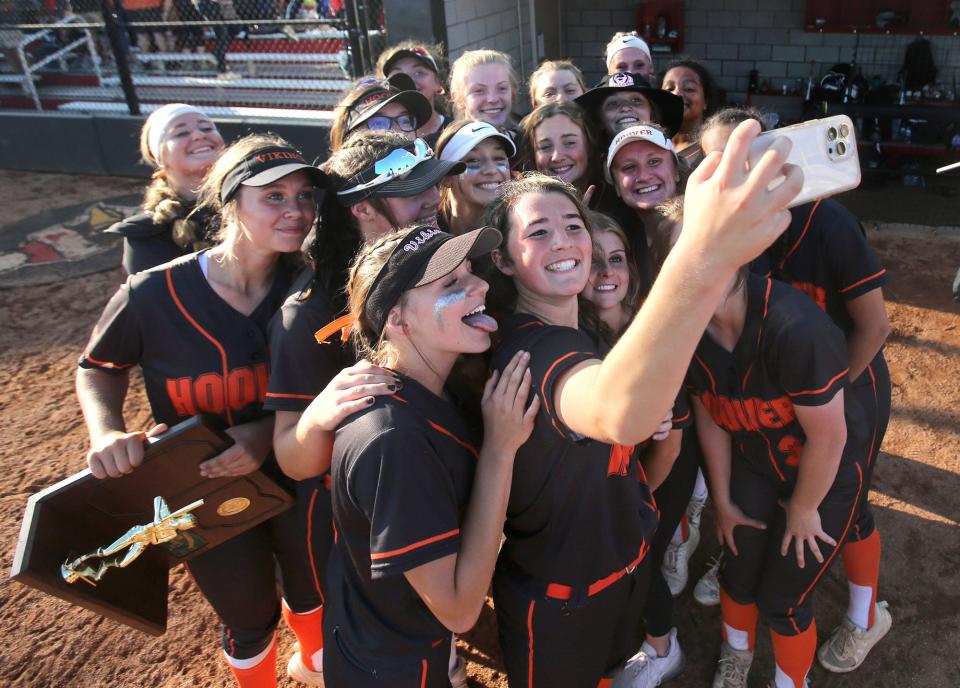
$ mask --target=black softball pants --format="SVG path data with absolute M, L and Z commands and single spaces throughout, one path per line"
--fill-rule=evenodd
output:
M 639 650 L 642 640 L 637 630 L 649 583 L 650 560 L 648 555 L 633 571 L 593 596 L 581 598 L 577 603 L 550 598 L 545 595 L 546 583 L 529 580 L 499 564 L 493 580 L 493 592 L 499 637 L 505 660 L 510 688 L 596 688 L 600 679 L 608 675 Z
M 296 613 L 308 612 L 321 606 L 321 598 L 313 577 L 307 553 L 306 519 L 301 499 L 292 508 L 192 559 L 187 566 L 203 594 L 217 613 L 222 625 L 222 647 L 229 656 L 238 659 L 254 658 L 270 644 L 281 615 L 280 599 L 277 594 L 278 582 L 289 607 Z M 276 577 L 279 568 L 280 580 Z
M 767 525 L 766 530 L 741 525 L 735 529 L 734 536 L 739 555 L 735 556 L 727 547 L 720 573 L 721 586 L 734 601 L 743 605 L 756 603 L 760 613 L 774 632 L 786 636 L 798 635 L 809 627 L 814 617 L 809 595 L 839 552 L 853 528 L 865 491 L 863 468 L 858 464 L 842 465 L 832 487 L 818 508 L 822 529 L 837 542 L 836 548 L 818 540 L 818 546 L 825 561 L 818 563 L 809 548 L 805 546 L 805 568 L 799 568 L 792 542 L 786 557 L 779 553 L 786 526 L 786 513 L 778 501 L 788 498 L 792 487 L 775 485 L 771 479 L 751 470 L 742 459 L 735 456 L 732 461 L 730 487 L 732 501 L 749 517 L 762 521 Z

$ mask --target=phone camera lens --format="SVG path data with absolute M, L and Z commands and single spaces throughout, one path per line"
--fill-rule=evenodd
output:
M 828 140 L 833 141 L 837 138 L 837 131 L 835 127 L 830 127 L 827 131 L 827 136 Z
M 845 124 L 844 124 L 839 127 L 839 134 L 841 138 L 846 138 L 849 134 L 849 127 Z
M 836 146 L 836 150 L 838 155 L 843 156 L 846 152 L 846 144 L 841 141 L 842 142 L 838 142 Z

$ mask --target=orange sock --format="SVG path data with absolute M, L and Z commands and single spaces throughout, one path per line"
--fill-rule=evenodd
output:
M 815 620 L 807 629 L 798 635 L 794 636 L 787 636 L 781 635 L 771 630 L 771 635 L 776 666 L 776 687 L 780 688 L 789 678 L 795 688 L 804 688 L 806 677 L 812 665 L 816 649 L 817 638 Z
M 689 529 L 689 523 L 688 518 L 686 512 L 684 512 L 681 517 L 680 525 L 682 536 L 682 542 L 687 542 L 690 536 Z
M 277 649 L 277 641 L 275 635 L 268 650 L 259 663 L 251 667 L 242 669 L 235 667 L 228 656 L 227 660 L 228 664 L 240 688 L 277 688 L 277 671 L 276 667 Z
M 299 643 L 301 660 L 306 668 L 311 671 L 320 671 L 321 667 L 315 667 L 313 660 L 314 654 L 323 649 L 322 620 L 323 608 L 319 607 L 313 611 L 301 614 L 292 611 L 283 599 L 282 606 L 282 612 L 284 620 L 294 633 Z
M 755 603 L 744 605 L 736 602 L 721 588 L 720 595 L 722 626 L 723 638 L 733 649 L 742 651 L 746 650 L 753 651 L 755 644 L 755 634 L 758 617 L 758 609 Z
M 881 545 L 879 533 L 875 528 L 872 534 L 862 541 L 845 543 L 841 555 L 849 585 L 850 599 L 847 614 L 851 621 L 862 628 L 868 629 L 873 626 L 879 576 Z

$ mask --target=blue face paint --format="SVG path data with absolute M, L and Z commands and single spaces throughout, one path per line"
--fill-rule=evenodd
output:
M 442 319 L 443 312 L 447 307 L 465 300 L 466 296 L 465 290 L 459 290 L 454 292 L 448 293 L 441 296 L 436 300 L 434 308 L 435 317 L 439 328 L 442 330 L 444 329 Z

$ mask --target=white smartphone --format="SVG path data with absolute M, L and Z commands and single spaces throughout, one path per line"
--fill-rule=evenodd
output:
M 749 164 L 752 168 L 777 137 L 785 137 L 791 140 L 792 146 L 786 162 L 799 166 L 804 174 L 804 183 L 800 192 L 789 205 L 789 208 L 855 188 L 860 184 L 861 178 L 856 134 L 852 121 L 845 115 L 835 115 L 765 132 L 759 135 L 751 145 L 749 153 Z M 782 176 L 771 182 L 770 189 L 779 185 L 783 180 Z

